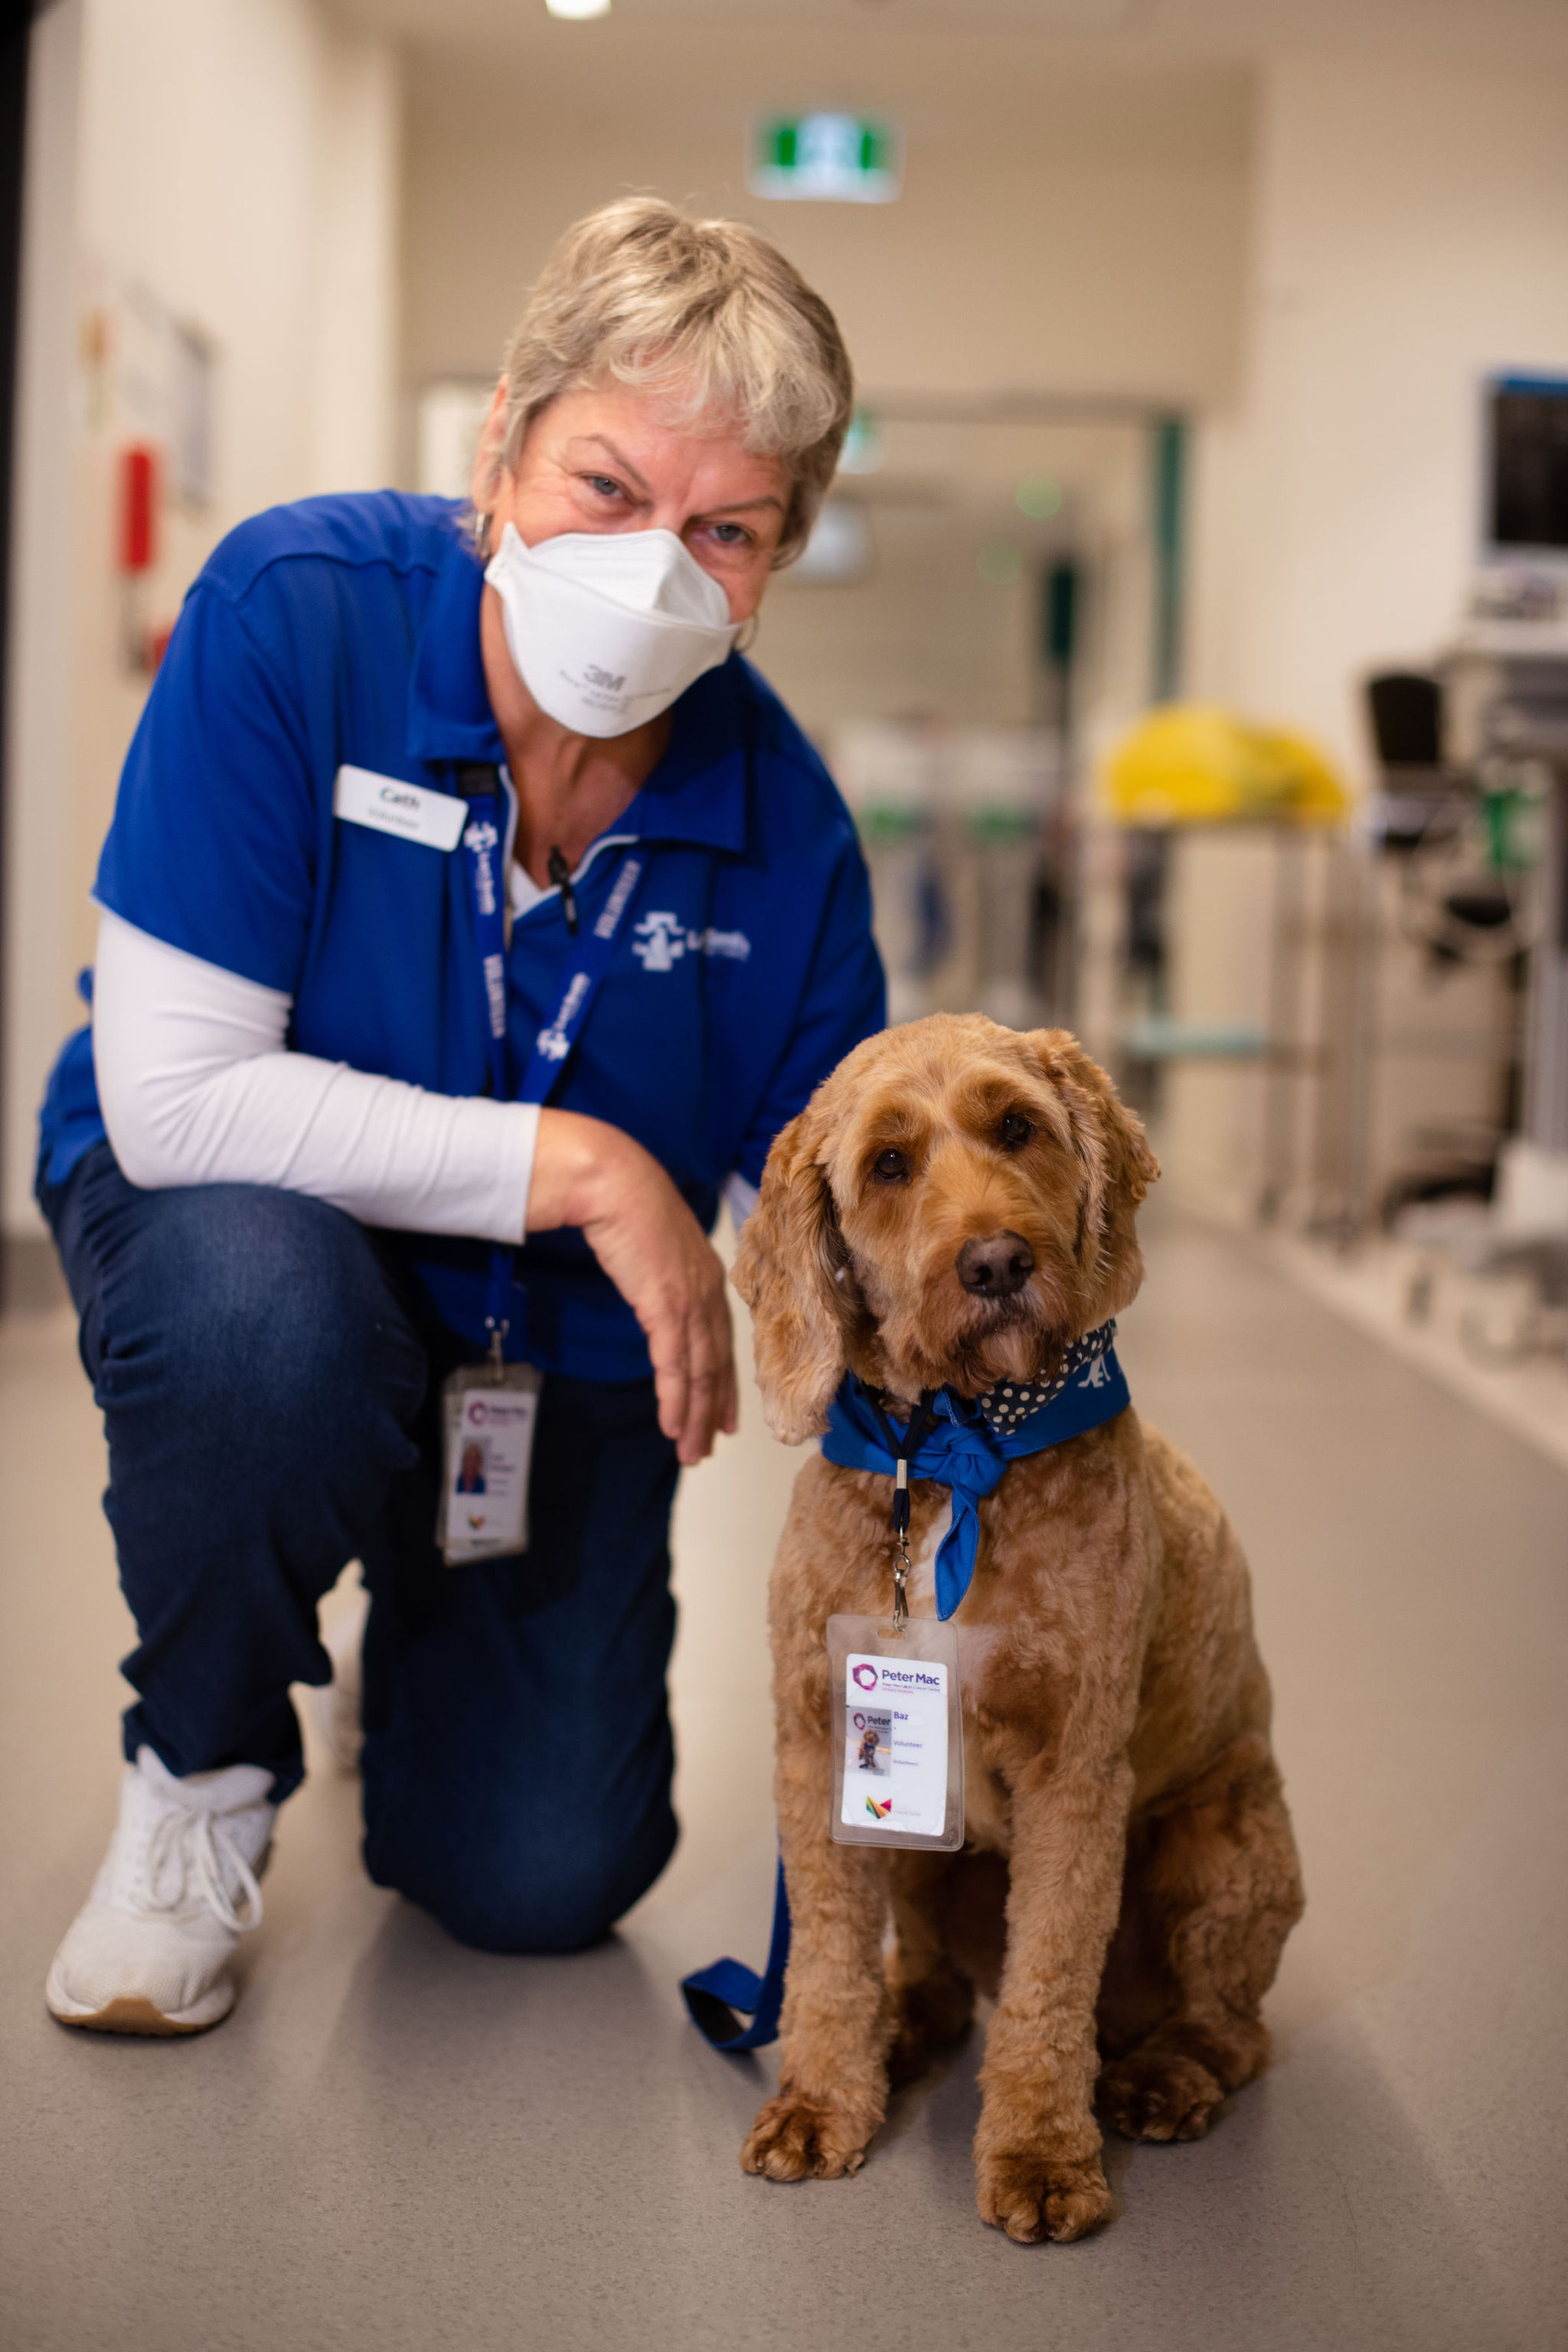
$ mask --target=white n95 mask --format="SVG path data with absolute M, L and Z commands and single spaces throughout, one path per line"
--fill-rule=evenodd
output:
M 541 709 L 574 732 L 601 738 L 619 736 L 663 712 L 694 680 L 726 659 L 740 631 L 730 620 L 728 597 L 673 532 L 662 529 L 627 533 L 568 533 L 542 541 L 530 549 L 509 522 L 484 577 L 500 596 L 507 646 L 522 679 Z

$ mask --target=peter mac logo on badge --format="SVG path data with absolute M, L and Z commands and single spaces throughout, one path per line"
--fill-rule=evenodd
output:
M 852 1668 L 853 1676 L 858 1685 L 864 1689 L 869 1691 L 877 1688 L 878 1675 L 876 1668 L 861 1663 Z

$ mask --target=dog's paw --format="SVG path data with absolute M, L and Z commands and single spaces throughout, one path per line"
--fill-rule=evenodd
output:
M 1098 2103 L 1117 2132 L 1129 2139 L 1155 2142 L 1189 2141 L 1204 2136 L 1225 2095 L 1224 2087 L 1198 2060 L 1177 2053 L 1135 2052 L 1106 2067 L 1099 2080 Z
M 1083 2161 L 1060 2160 L 1026 2151 L 994 2153 L 980 2159 L 977 2166 L 977 2200 L 982 2218 L 1021 2243 L 1036 2242 L 1045 2237 L 1060 2243 L 1077 2240 L 1101 2224 L 1110 2215 L 1112 2201 L 1099 2157 Z
M 893 2088 L 901 2088 L 917 2081 L 929 2071 L 932 2056 L 932 2041 L 923 2026 L 906 2016 L 900 2023 L 889 2053 L 888 2063 L 889 2084 Z
M 974 1998 L 973 1986 L 952 1970 L 943 1970 L 920 1981 L 892 1988 L 898 2025 L 888 2060 L 889 2078 L 894 2085 L 904 2085 L 926 2073 L 936 2050 L 960 2042 L 970 2029 Z
M 840 2109 L 792 2094 L 783 2094 L 763 2105 L 742 2151 L 742 2169 L 779 2181 L 839 2178 L 857 2172 L 864 2162 L 868 2135 Z

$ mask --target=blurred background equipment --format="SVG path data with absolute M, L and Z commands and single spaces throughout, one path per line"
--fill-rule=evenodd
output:
M 878 933 L 889 974 L 890 1018 L 912 1019 L 932 1011 L 981 1010 L 1012 1028 L 1037 1026 L 1064 1011 L 1063 927 L 1070 911 L 1070 824 L 1061 740 L 1052 730 L 957 725 L 928 719 L 842 721 L 825 740 L 830 764 L 856 815 L 872 877 Z
M 1300 1079 L 1321 1081 L 1326 1052 L 1302 1032 L 1308 998 L 1323 993 L 1323 927 L 1307 921 L 1309 898 L 1322 898 L 1325 875 L 1352 805 L 1333 763 L 1304 735 L 1255 724 L 1216 707 L 1166 703 L 1130 728 L 1102 763 L 1101 808 L 1119 828 L 1127 919 L 1115 1039 L 1127 1091 L 1156 1125 L 1182 1188 L 1238 1213 L 1277 1218 L 1300 1189 L 1305 1129 Z
M 1264 729 L 1218 709 L 1167 704 L 1142 719 L 1118 744 L 1106 763 L 1105 778 L 1110 806 L 1120 823 L 1152 827 L 1224 823 L 1341 824 L 1352 806 L 1346 787 L 1319 750 L 1304 737 L 1287 730 Z

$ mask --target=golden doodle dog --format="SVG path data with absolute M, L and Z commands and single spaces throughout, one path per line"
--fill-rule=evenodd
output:
M 824 1633 L 834 1612 L 888 1612 L 892 1594 L 891 1479 L 814 1458 L 802 1468 L 771 1580 L 779 1825 L 795 1928 L 782 2021 L 780 2090 L 757 2115 L 742 2165 L 778 2181 L 854 2173 L 884 2116 L 889 2090 L 967 2027 L 977 1988 L 994 1993 L 974 2151 L 980 2213 L 1018 2241 L 1078 2239 L 1110 2212 L 1095 2104 L 1130 2138 L 1193 2139 L 1267 2061 L 1260 2006 L 1303 1900 L 1295 1844 L 1269 1739 L 1270 1688 L 1253 1638 L 1247 1563 L 1215 1499 L 1190 1463 L 1129 1410 L 1090 1432 L 1014 1462 L 981 1507 L 978 1564 L 957 1616 L 966 1776 L 965 1845 L 954 1855 L 829 1843 L 836 1708 Z M 1134 1213 L 1159 1171 L 1138 1122 L 1068 1032 L 1012 1033 L 980 1016 L 941 1015 L 879 1034 L 854 1050 L 774 1144 L 733 1276 L 754 1317 L 757 1370 L 770 1427 L 787 1444 L 818 1433 L 847 1370 L 879 1392 L 901 1426 L 923 1391 L 979 1397 L 998 1382 L 1049 1380 L 1072 1344 L 1131 1303 L 1143 1278 Z M 930 1479 L 912 1486 L 913 1614 L 935 1613 L 920 1555 L 932 1551 L 951 1496 Z

